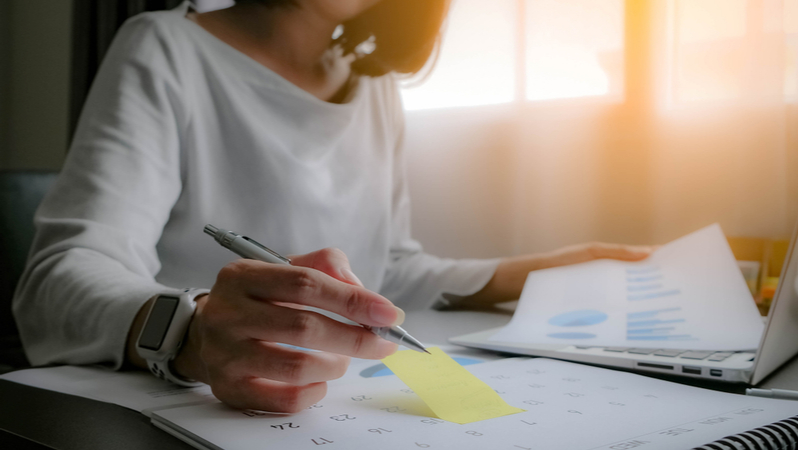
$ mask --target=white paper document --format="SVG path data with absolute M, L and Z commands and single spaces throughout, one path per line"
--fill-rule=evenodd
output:
M 299 414 L 285 415 L 236 410 L 218 403 L 156 411 L 151 418 L 154 424 L 200 449 L 315 449 L 319 448 L 368 449 L 557 449 L 561 450 L 624 449 L 670 450 L 689 448 L 796 415 L 798 402 L 750 397 L 695 388 L 628 373 L 541 358 L 514 358 L 469 366 L 470 371 L 498 392 L 507 403 L 526 411 L 463 425 L 437 419 L 422 401 L 394 375 L 357 381 L 331 382 L 326 397 Z
M 665 245 L 642 262 L 625 262 L 613 260 L 598 260 L 586 263 L 534 271 L 528 275 L 517 309 L 510 323 L 489 340 L 524 343 L 726 351 L 750 350 L 757 349 L 764 325 L 752 297 L 719 225 L 714 224 Z
M 96 367 L 61 366 L 57 367 L 30 369 L 3 374 L 0 378 L 6 380 L 39 388 L 88 398 L 127 407 L 149 416 L 154 410 L 216 401 L 209 386 L 205 385 L 191 388 L 181 387 L 157 378 L 148 372 L 140 371 L 114 371 L 108 368 Z

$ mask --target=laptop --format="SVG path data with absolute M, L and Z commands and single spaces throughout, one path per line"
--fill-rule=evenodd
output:
M 502 342 L 489 340 L 501 327 L 451 338 L 449 342 L 463 346 L 524 355 L 538 356 L 619 368 L 642 372 L 658 373 L 728 382 L 757 384 L 781 365 L 797 354 L 798 334 L 798 309 L 797 229 L 795 229 L 783 266 L 779 283 L 773 299 L 757 351 L 729 352 L 697 351 L 693 350 L 587 346 L 554 344 L 538 344 L 527 342 Z

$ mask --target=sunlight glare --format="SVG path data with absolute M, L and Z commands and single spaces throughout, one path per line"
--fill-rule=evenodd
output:
M 419 86 L 406 88 L 401 91 L 405 110 L 412 110 L 494 104 L 510 102 L 514 100 L 514 73 L 515 47 L 514 43 L 516 0 L 454 0 L 446 27 L 440 56 L 433 72 L 427 80 Z
M 526 0 L 526 69 L 527 99 L 532 100 L 594 96 L 620 93 L 622 88 L 624 2 L 620 0 Z

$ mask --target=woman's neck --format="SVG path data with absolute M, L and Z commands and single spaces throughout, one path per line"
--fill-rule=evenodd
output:
M 349 63 L 330 49 L 331 36 L 339 22 L 336 18 L 326 16 L 323 12 L 310 7 L 271 8 L 252 3 L 240 3 L 228 9 L 193 15 L 189 17 L 213 35 L 267 67 L 302 89 L 323 100 L 329 100 L 345 85 L 350 75 Z

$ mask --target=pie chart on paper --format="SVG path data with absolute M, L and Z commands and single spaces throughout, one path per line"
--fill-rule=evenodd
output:
M 608 315 L 600 311 L 594 310 L 580 310 L 563 313 L 552 317 L 548 322 L 548 324 L 561 327 L 574 327 L 594 325 L 601 323 L 608 319 Z M 565 332 L 551 333 L 546 336 L 561 339 L 590 339 L 596 337 L 594 333 L 576 332 Z

